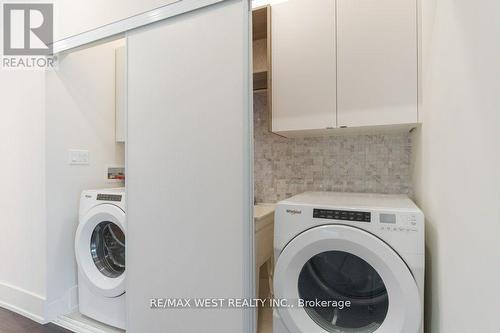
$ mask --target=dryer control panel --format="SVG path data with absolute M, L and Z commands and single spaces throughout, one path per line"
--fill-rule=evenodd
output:
M 371 212 L 357 211 L 336 210 L 320 209 L 313 209 L 313 218 L 329 219 L 336 220 L 350 221 L 359 222 L 371 222 Z
M 122 195 L 114 194 L 106 194 L 98 193 L 97 196 L 96 200 L 101 201 L 107 201 L 120 202 L 122 199 Z
M 419 230 L 418 225 L 417 218 L 416 214 L 407 214 L 401 213 L 397 214 L 393 213 L 380 213 L 378 215 L 380 227 L 380 230 L 395 232 L 416 232 Z

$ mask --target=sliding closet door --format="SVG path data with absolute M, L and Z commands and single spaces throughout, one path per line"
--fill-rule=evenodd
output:
M 141 29 L 128 37 L 128 95 L 127 180 L 128 205 L 127 254 L 127 282 L 128 333 L 180 333 L 207 332 L 228 333 L 247 332 L 244 328 L 250 320 L 242 310 L 226 309 L 150 309 L 150 298 L 229 298 L 250 296 L 250 242 L 252 194 L 250 152 L 249 54 L 248 19 L 249 7 L 247 1 L 229 0 Z

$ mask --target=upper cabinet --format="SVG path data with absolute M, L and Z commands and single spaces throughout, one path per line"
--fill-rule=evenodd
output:
M 389 125 L 412 126 L 418 122 L 417 103 L 417 75 L 418 71 L 417 48 L 417 0 L 289 0 L 272 6 L 272 88 L 272 131 L 285 136 L 335 134 L 337 128 L 351 127 L 360 128 Z
M 115 49 L 115 55 L 115 134 L 116 142 L 125 142 L 126 134 L 126 124 L 127 102 L 127 95 L 126 72 L 127 68 L 126 53 L 126 46 L 122 46 Z
M 285 135 L 304 130 L 314 130 L 332 128 L 336 126 L 336 65 L 335 32 L 336 28 L 335 17 L 335 0 L 290 0 L 272 6 L 272 131 Z
M 337 57 L 338 107 L 337 112 L 338 125 L 350 127 L 417 123 L 417 17 L 415 0 L 337 0 Z

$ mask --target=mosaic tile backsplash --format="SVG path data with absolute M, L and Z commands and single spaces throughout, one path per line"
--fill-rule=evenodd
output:
M 305 191 L 312 191 L 367 192 L 412 194 L 410 162 L 411 148 L 411 137 L 409 133 L 364 135 L 352 135 L 328 137 L 287 139 L 274 134 L 268 130 L 267 97 L 265 93 L 254 93 L 254 154 L 255 202 L 275 202 Z

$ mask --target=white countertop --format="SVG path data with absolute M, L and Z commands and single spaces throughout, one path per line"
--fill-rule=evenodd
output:
M 255 220 L 260 220 L 266 217 L 271 214 L 274 214 L 275 209 L 276 205 L 274 204 L 263 203 L 259 204 L 254 205 L 254 216 Z
M 272 223 L 274 223 L 274 213 L 276 205 L 275 204 L 261 203 L 263 204 L 258 204 L 254 206 L 254 212 L 255 230 L 256 232 L 260 230 L 266 226 Z

